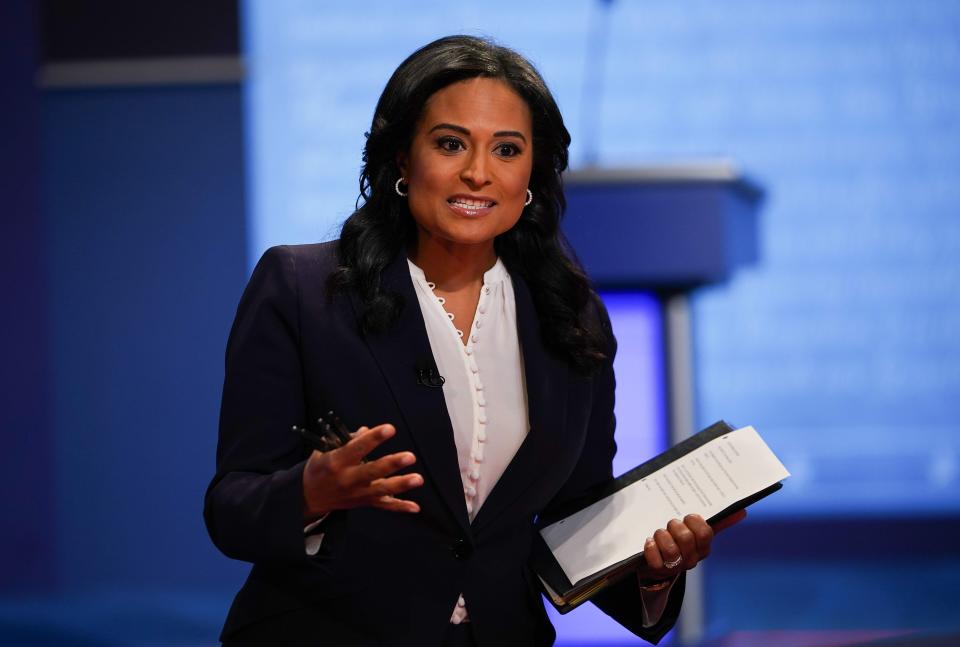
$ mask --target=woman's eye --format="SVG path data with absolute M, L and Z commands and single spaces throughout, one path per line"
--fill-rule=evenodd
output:
M 456 152 L 463 149 L 463 145 L 461 141 L 452 137 L 443 137 L 438 142 L 438 147 L 445 152 Z
M 512 157 L 517 155 L 521 152 L 519 147 L 517 145 L 510 143 L 503 143 L 496 146 L 496 153 L 502 157 Z

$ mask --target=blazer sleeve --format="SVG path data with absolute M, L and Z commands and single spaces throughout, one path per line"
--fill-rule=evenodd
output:
M 598 315 L 602 329 L 607 333 L 609 340 L 607 352 L 608 357 L 599 373 L 594 377 L 592 405 L 584 448 L 572 474 L 550 505 L 559 505 L 577 498 L 586 491 L 613 478 L 612 460 L 617 450 L 614 435 L 616 424 L 614 410 L 616 381 L 613 366 L 617 346 L 605 308 L 598 302 Z M 671 591 L 668 603 L 659 621 L 651 627 L 643 627 L 642 602 L 639 584 L 637 577 L 628 576 L 593 597 L 591 601 L 604 612 L 634 634 L 652 643 L 656 644 L 676 623 L 683 597 L 686 576 L 681 574 Z
M 207 529 L 215 545 L 230 558 L 259 563 L 296 563 L 305 561 L 302 479 L 306 453 L 302 442 L 290 427 L 304 422 L 305 411 L 299 339 L 299 302 L 295 257 L 288 247 L 275 247 L 267 251 L 258 263 L 240 301 L 227 345 L 215 475 L 207 490 L 204 503 L 204 516 Z

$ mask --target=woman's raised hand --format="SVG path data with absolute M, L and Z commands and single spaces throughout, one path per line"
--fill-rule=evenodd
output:
M 343 447 L 327 452 L 314 451 L 306 463 L 303 476 L 303 488 L 305 505 L 304 518 L 307 523 L 334 510 L 370 506 L 392 511 L 415 513 L 420 511 L 419 505 L 414 502 L 396 498 L 396 495 L 423 485 L 423 477 L 416 473 L 391 476 L 396 472 L 417 462 L 412 452 L 401 452 L 388 455 L 369 462 L 362 461 L 371 451 L 395 434 L 395 428 L 388 423 L 373 428 L 361 427 Z

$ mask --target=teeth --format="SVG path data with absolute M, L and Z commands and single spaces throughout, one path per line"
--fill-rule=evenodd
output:
M 466 208 L 475 209 L 491 207 L 494 205 L 494 202 L 468 199 L 451 199 L 449 202 L 454 205 L 460 206 Z

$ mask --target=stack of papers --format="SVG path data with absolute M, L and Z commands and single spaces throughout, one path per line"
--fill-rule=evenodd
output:
M 734 429 L 725 422 L 718 422 L 620 477 L 607 486 L 548 519 L 541 519 L 538 545 L 534 552 L 534 567 L 552 601 L 561 613 L 566 613 L 621 577 L 635 570 L 643 558 L 643 542 L 671 519 L 697 513 L 711 524 L 775 492 L 789 473 L 752 426 Z

